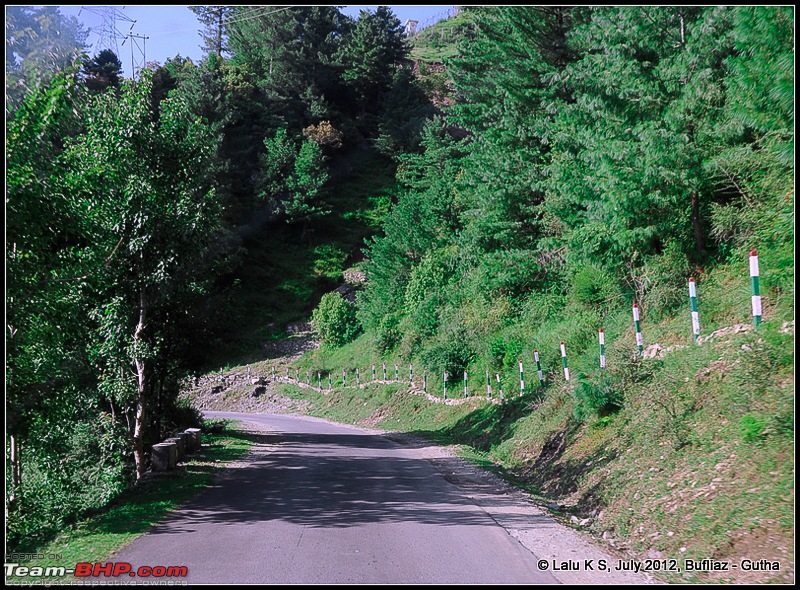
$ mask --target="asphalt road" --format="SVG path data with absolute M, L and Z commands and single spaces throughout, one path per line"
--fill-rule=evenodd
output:
M 401 443 L 379 433 L 308 418 L 266 414 L 212 413 L 208 416 L 241 418 L 262 431 L 249 457 L 227 470 L 211 487 L 109 561 L 131 563 L 135 572 L 141 566 L 186 566 L 189 575 L 180 581 L 206 584 L 546 584 L 571 581 L 537 565 L 543 556 L 550 564 L 552 555 L 537 555 L 521 542 L 519 531 L 532 535 L 540 525 L 544 534 L 554 524 L 542 513 L 515 510 L 516 501 L 497 496 L 490 483 L 461 468 L 463 463 L 424 444 Z M 583 579 L 607 584 L 612 579 Z

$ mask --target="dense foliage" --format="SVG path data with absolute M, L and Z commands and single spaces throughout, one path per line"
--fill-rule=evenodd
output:
M 7 529 L 11 546 L 32 544 L 88 511 L 99 508 L 149 469 L 149 446 L 179 427 L 193 426 L 198 417 L 177 398 L 184 378 L 209 362 L 209 345 L 235 310 L 236 276 L 246 238 L 285 227 L 291 240 L 308 249 L 315 226 L 331 213 L 328 196 L 332 168 L 346 151 L 382 136 L 388 150 L 415 143 L 412 135 L 428 105 L 411 76 L 397 76 L 409 63 L 400 23 L 386 7 L 351 20 L 334 7 L 191 7 L 206 28 L 202 35 L 208 56 L 197 64 L 179 57 L 138 72 L 135 80 L 122 80 L 120 59 L 108 49 L 91 58 L 84 54 L 86 34 L 74 18 L 63 18 L 56 7 L 10 7 L 6 21 L 7 161 Z M 359 330 L 351 303 L 326 318 L 341 333 Z M 312 247 L 322 258 L 339 249 L 317 241 Z M 308 299 L 313 293 L 295 289 L 295 296 Z M 319 279 L 330 285 L 329 269 Z
M 793 246 L 793 168 L 788 154 L 793 154 L 793 11 L 787 8 L 725 7 L 482 7 L 464 11 L 473 29 L 460 45 L 458 55 L 448 60 L 455 104 L 445 112 L 446 119 L 430 120 L 423 134 L 422 153 L 400 156 L 398 178 L 406 189 L 386 221 L 384 235 L 373 240 L 365 267 L 370 281 L 359 299 L 359 316 L 366 329 L 374 330 L 377 349 L 423 359 L 430 371 L 462 369 L 478 358 L 493 359 L 486 345 L 497 337 L 518 338 L 524 323 L 571 317 L 577 322 L 570 349 L 580 354 L 613 311 L 634 301 L 654 320 L 685 302 L 686 278 L 701 277 L 711 265 L 745 259 L 748 248 L 756 248 L 774 262 L 773 294 L 793 294 L 793 273 L 785 273 Z M 615 404 L 614 385 L 602 384 L 610 395 L 586 394 L 589 410 Z
M 385 6 L 350 19 L 333 6 L 192 7 L 204 25 L 205 59 L 196 64 L 179 56 L 122 82 L 117 57 L 107 52 L 90 59 L 81 53 L 86 34 L 51 8 L 12 7 L 7 14 L 7 509 L 10 546 L 34 542 L 90 509 L 98 508 L 146 471 L 149 444 L 196 417 L 176 400 L 182 378 L 204 366 L 222 324 L 237 313 L 271 334 L 273 317 L 254 317 L 246 301 L 231 306 L 248 244 L 264 243 L 273 249 L 263 266 L 312 257 L 321 287 L 340 277 L 345 260 L 362 258 L 367 281 L 354 306 L 335 293 L 326 296 L 267 269 L 262 289 L 314 312 L 312 322 L 329 347 L 341 346 L 364 330 L 380 355 L 416 360 L 433 375 L 471 369 L 513 373 L 518 358 L 563 339 L 576 359 L 576 394 L 582 413 L 615 413 L 625 402 L 625 387 L 651 378 L 647 368 L 623 354 L 610 355 L 606 374 L 589 372 L 581 359 L 598 326 L 619 324 L 634 300 L 652 321 L 685 303 L 685 281 L 758 249 L 762 256 L 768 315 L 780 302 L 793 318 L 793 97 L 793 7 L 468 7 L 458 17 L 458 44 L 447 51 L 446 81 L 429 88 L 417 78 L 399 21 Z M 329 233 L 349 174 L 359 158 L 375 168 L 377 157 L 401 189 L 386 205 L 382 229 L 359 250 L 343 251 Z

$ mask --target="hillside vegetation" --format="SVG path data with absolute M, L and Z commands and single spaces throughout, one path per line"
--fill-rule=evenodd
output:
M 80 79 L 61 78 L 16 110 L 10 129 L 10 293 L 14 295 L 9 434 L 24 442 L 22 480 L 11 472 L 13 538 L 30 543 L 69 520 L 54 508 L 67 502 L 81 472 L 49 461 L 60 445 L 78 465 L 98 460 L 102 466 L 66 515 L 105 503 L 147 467 L 147 444 L 207 408 L 305 412 L 345 422 L 403 430 L 459 447 L 465 456 L 512 479 L 568 523 L 639 559 L 711 559 L 760 565 L 721 572 L 661 572 L 667 582 L 785 582 L 794 581 L 794 11 L 789 7 L 525 7 L 470 7 L 405 44 L 398 21 L 384 9 L 348 21 L 334 7 L 300 7 L 243 21 L 229 30 L 229 58 L 210 53 L 200 66 L 177 60 L 119 91 L 92 98 L 78 92 Z M 288 330 L 311 321 L 320 348 Z M 693 328 L 688 280 L 695 284 L 699 329 Z M 82 439 L 101 436 L 102 445 L 83 453 Z M 47 194 L 48 216 L 39 213 L 38 194 Z M 212 394 L 211 384 L 225 378 L 222 392 Z M 41 496 L 47 479 L 62 483 Z M 751 277 L 756 252 L 761 276 Z M 152 185 L 152 195 L 131 188 Z
M 290 375 L 332 376 L 332 393 L 280 386 L 279 391 L 311 402 L 311 412 L 336 419 L 413 431 L 453 444 L 518 481 L 571 522 L 640 557 L 769 562 L 757 571 L 665 574 L 670 581 L 785 581 L 793 579 L 794 303 L 791 73 L 784 69 L 791 41 L 786 13 L 769 9 L 565 9 L 511 8 L 466 10 L 473 28 L 446 61 L 456 103 L 423 129 L 421 152 L 398 156 L 398 179 L 403 189 L 361 266 L 368 280 L 351 310 L 314 318 L 323 346 L 292 364 Z M 355 386 L 357 368 L 363 384 L 386 362 L 391 380 L 397 364 L 405 380 L 413 364 L 416 392 L 403 383 Z M 442 396 L 444 372 L 449 375 L 450 397 L 462 397 L 462 372 L 468 371 L 469 402 L 440 404 L 419 394 L 424 374 L 429 394 Z M 749 257 L 758 251 L 762 316 L 754 324 Z M 697 285 L 700 331 L 694 339 L 688 279 Z M 498 397 L 498 375 L 508 401 L 500 406 L 486 399 L 486 372 Z M 632 308 L 639 309 L 643 346 L 638 350 Z M 598 334 L 605 334 L 606 367 L 600 368 Z M 519 362 L 525 366 L 526 395 L 519 399 Z M 533 353 L 539 354 L 545 381 L 540 388 Z M 560 344 L 567 350 L 570 379 L 564 377 Z M 334 321 L 345 338 L 325 340 Z

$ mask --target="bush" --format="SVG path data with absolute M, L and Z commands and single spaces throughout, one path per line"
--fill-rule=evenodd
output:
M 489 354 L 491 358 L 493 367 L 498 370 L 501 367 L 506 370 L 515 365 L 523 351 L 523 344 L 519 339 L 511 337 L 508 341 L 502 337 L 496 337 L 489 343 Z
M 624 404 L 624 397 L 620 385 L 611 374 L 605 371 L 593 376 L 578 375 L 574 392 L 579 404 L 579 414 L 594 413 L 601 417 L 607 416 L 620 410 Z
M 468 335 L 463 331 L 456 329 L 450 330 L 422 352 L 421 357 L 423 366 L 428 370 L 435 373 L 443 371 L 447 371 L 450 375 L 457 375 L 463 372 L 475 358 L 475 354 L 471 346 Z
M 336 347 L 344 345 L 354 339 L 360 331 L 360 326 L 356 316 L 355 306 L 343 298 L 339 293 L 332 292 L 323 295 L 319 304 L 312 314 L 312 325 L 317 332 L 322 344 Z
M 376 336 L 375 340 L 377 348 L 380 354 L 384 354 L 394 349 L 401 340 L 402 334 L 399 328 L 399 313 L 394 313 L 383 317 L 376 330 Z
M 609 308 L 618 303 L 621 293 L 611 272 L 592 265 L 587 265 L 578 270 L 572 278 L 571 293 L 576 303 L 589 307 L 599 308 L 604 307 Z

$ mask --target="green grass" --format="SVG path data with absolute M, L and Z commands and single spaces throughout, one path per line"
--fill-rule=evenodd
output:
M 25 564 L 38 567 L 61 566 L 70 567 L 79 562 L 100 562 L 108 560 L 111 556 L 165 518 L 171 512 L 195 496 L 210 484 L 226 463 L 242 458 L 253 444 L 247 434 L 237 429 L 234 423 L 228 422 L 220 433 L 210 433 L 203 431 L 203 447 L 188 457 L 186 462 L 176 470 L 155 476 L 120 495 L 100 513 L 79 523 L 67 530 L 62 531 L 56 539 L 43 544 L 25 543 L 10 550 L 19 553 L 32 553 L 43 554 L 46 558 Z
M 420 31 L 412 38 L 410 55 L 411 59 L 430 63 L 435 62 L 442 63 L 449 58 L 457 55 L 457 44 L 463 33 L 463 28 L 469 26 L 470 18 L 469 13 L 463 12 L 446 19 L 441 20 Z

